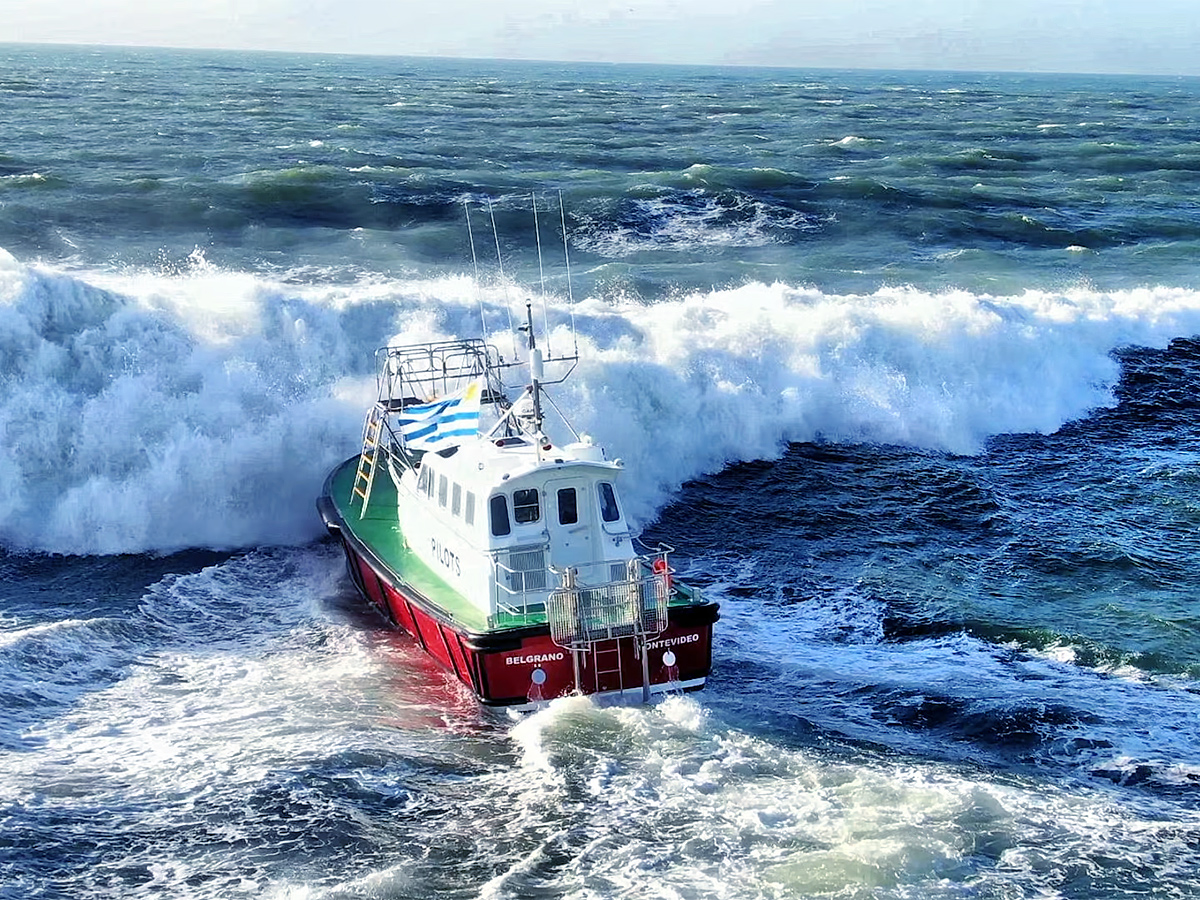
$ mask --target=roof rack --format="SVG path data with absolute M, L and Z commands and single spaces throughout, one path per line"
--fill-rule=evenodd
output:
M 398 412 L 409 406 L 422 404 L 460 390 L 473 380 L 481 379 L 485 381 L 481 402 L 507 406 L 508 402 L 498 375 L 503 363 L 496 349 L 481 339 L 471 338 L 420 344 L 387 346 L 376 351 L 376 369 L 378 402 L 392 412 Z

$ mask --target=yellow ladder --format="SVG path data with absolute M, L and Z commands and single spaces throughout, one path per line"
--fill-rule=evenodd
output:
M 362 449 L 350 500 L 352 508 L 355 496 L 362 497 L 362 505 L 360 513 L 360 519 L 365 516 L 375 475 L 380 436 L 385 413 L 378 403 L 369 411 L 364 423 Z

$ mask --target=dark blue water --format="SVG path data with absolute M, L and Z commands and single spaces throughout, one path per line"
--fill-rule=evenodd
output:
M 0 46 L 0 896 L 6 897 L 1055 897 L 1200 896 L 1200 618 L 1197 613 L 1200 289 L 1196 80 L 640 67 Z M 386 342 L 488 334 L 509 353 L 509 315 L 529 296 L 552 345 L 578 341 L 584 361 L 555 399 L 625 464 L 625 504 L 723 607 L 710 688 L 651 708 L 607 709 L 574 699 L 519 722 L 482 709 L 404 637 L 384 630 L 352 593 L 336 547 L 322 542 L 312 502 L 329 467 L 355 451 L 364 409 L 374 396 L 372 350 Z

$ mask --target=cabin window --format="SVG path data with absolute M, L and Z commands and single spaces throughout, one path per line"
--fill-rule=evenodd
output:
M 445 474 L 439 476 L 438 487 L 438 505 L 444 508 L 447 504 L 448 492 L 448 478 Z
M 467 491 L 465 500 L 464 517 L 466 525 L 473 525 L 474 521 L 476 499 L 474 492 Z
M 461 511 L 462 495 L 462 488 L 458 483 L 454 483 L 452 487 L 451 500 L 451 511 L 453 516 L 459 516 Z
M 511 533 L 506 496 L 502 494 L 492 495 L 489 502 L 491 521 L 491 533 L 495 536 L 504 536 Z
M 578 523 L 577 497 L 575 488 L 564 488 L 557 491 L 558 520 L 560 525 L 568 525 Z
M 515 521 L 520 524 L 536 523 L 540 517 L 539 493 L 537 489 L 520 489 L 513 492 L 513 516 Z
M 427 468 L 422 468 L 420 472 L 417 488 L 418 492 L 428 494 L 432 480 L 432 472 Z
M 598 485 L 602 519 L 606 522 L 614 522 L 620 519 L 620 513 L 616 498 L 615 491 L 611 483 L 602 482 Z

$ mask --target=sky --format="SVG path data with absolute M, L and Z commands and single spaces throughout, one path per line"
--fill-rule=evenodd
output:
M 1200 75 L 1200 2 L 1196 0 L 586 0 L 119 0 L 4 0 L 0 5 L 0 42 L 42 42 L 404 55 L 831 68 L 930 69 Z

